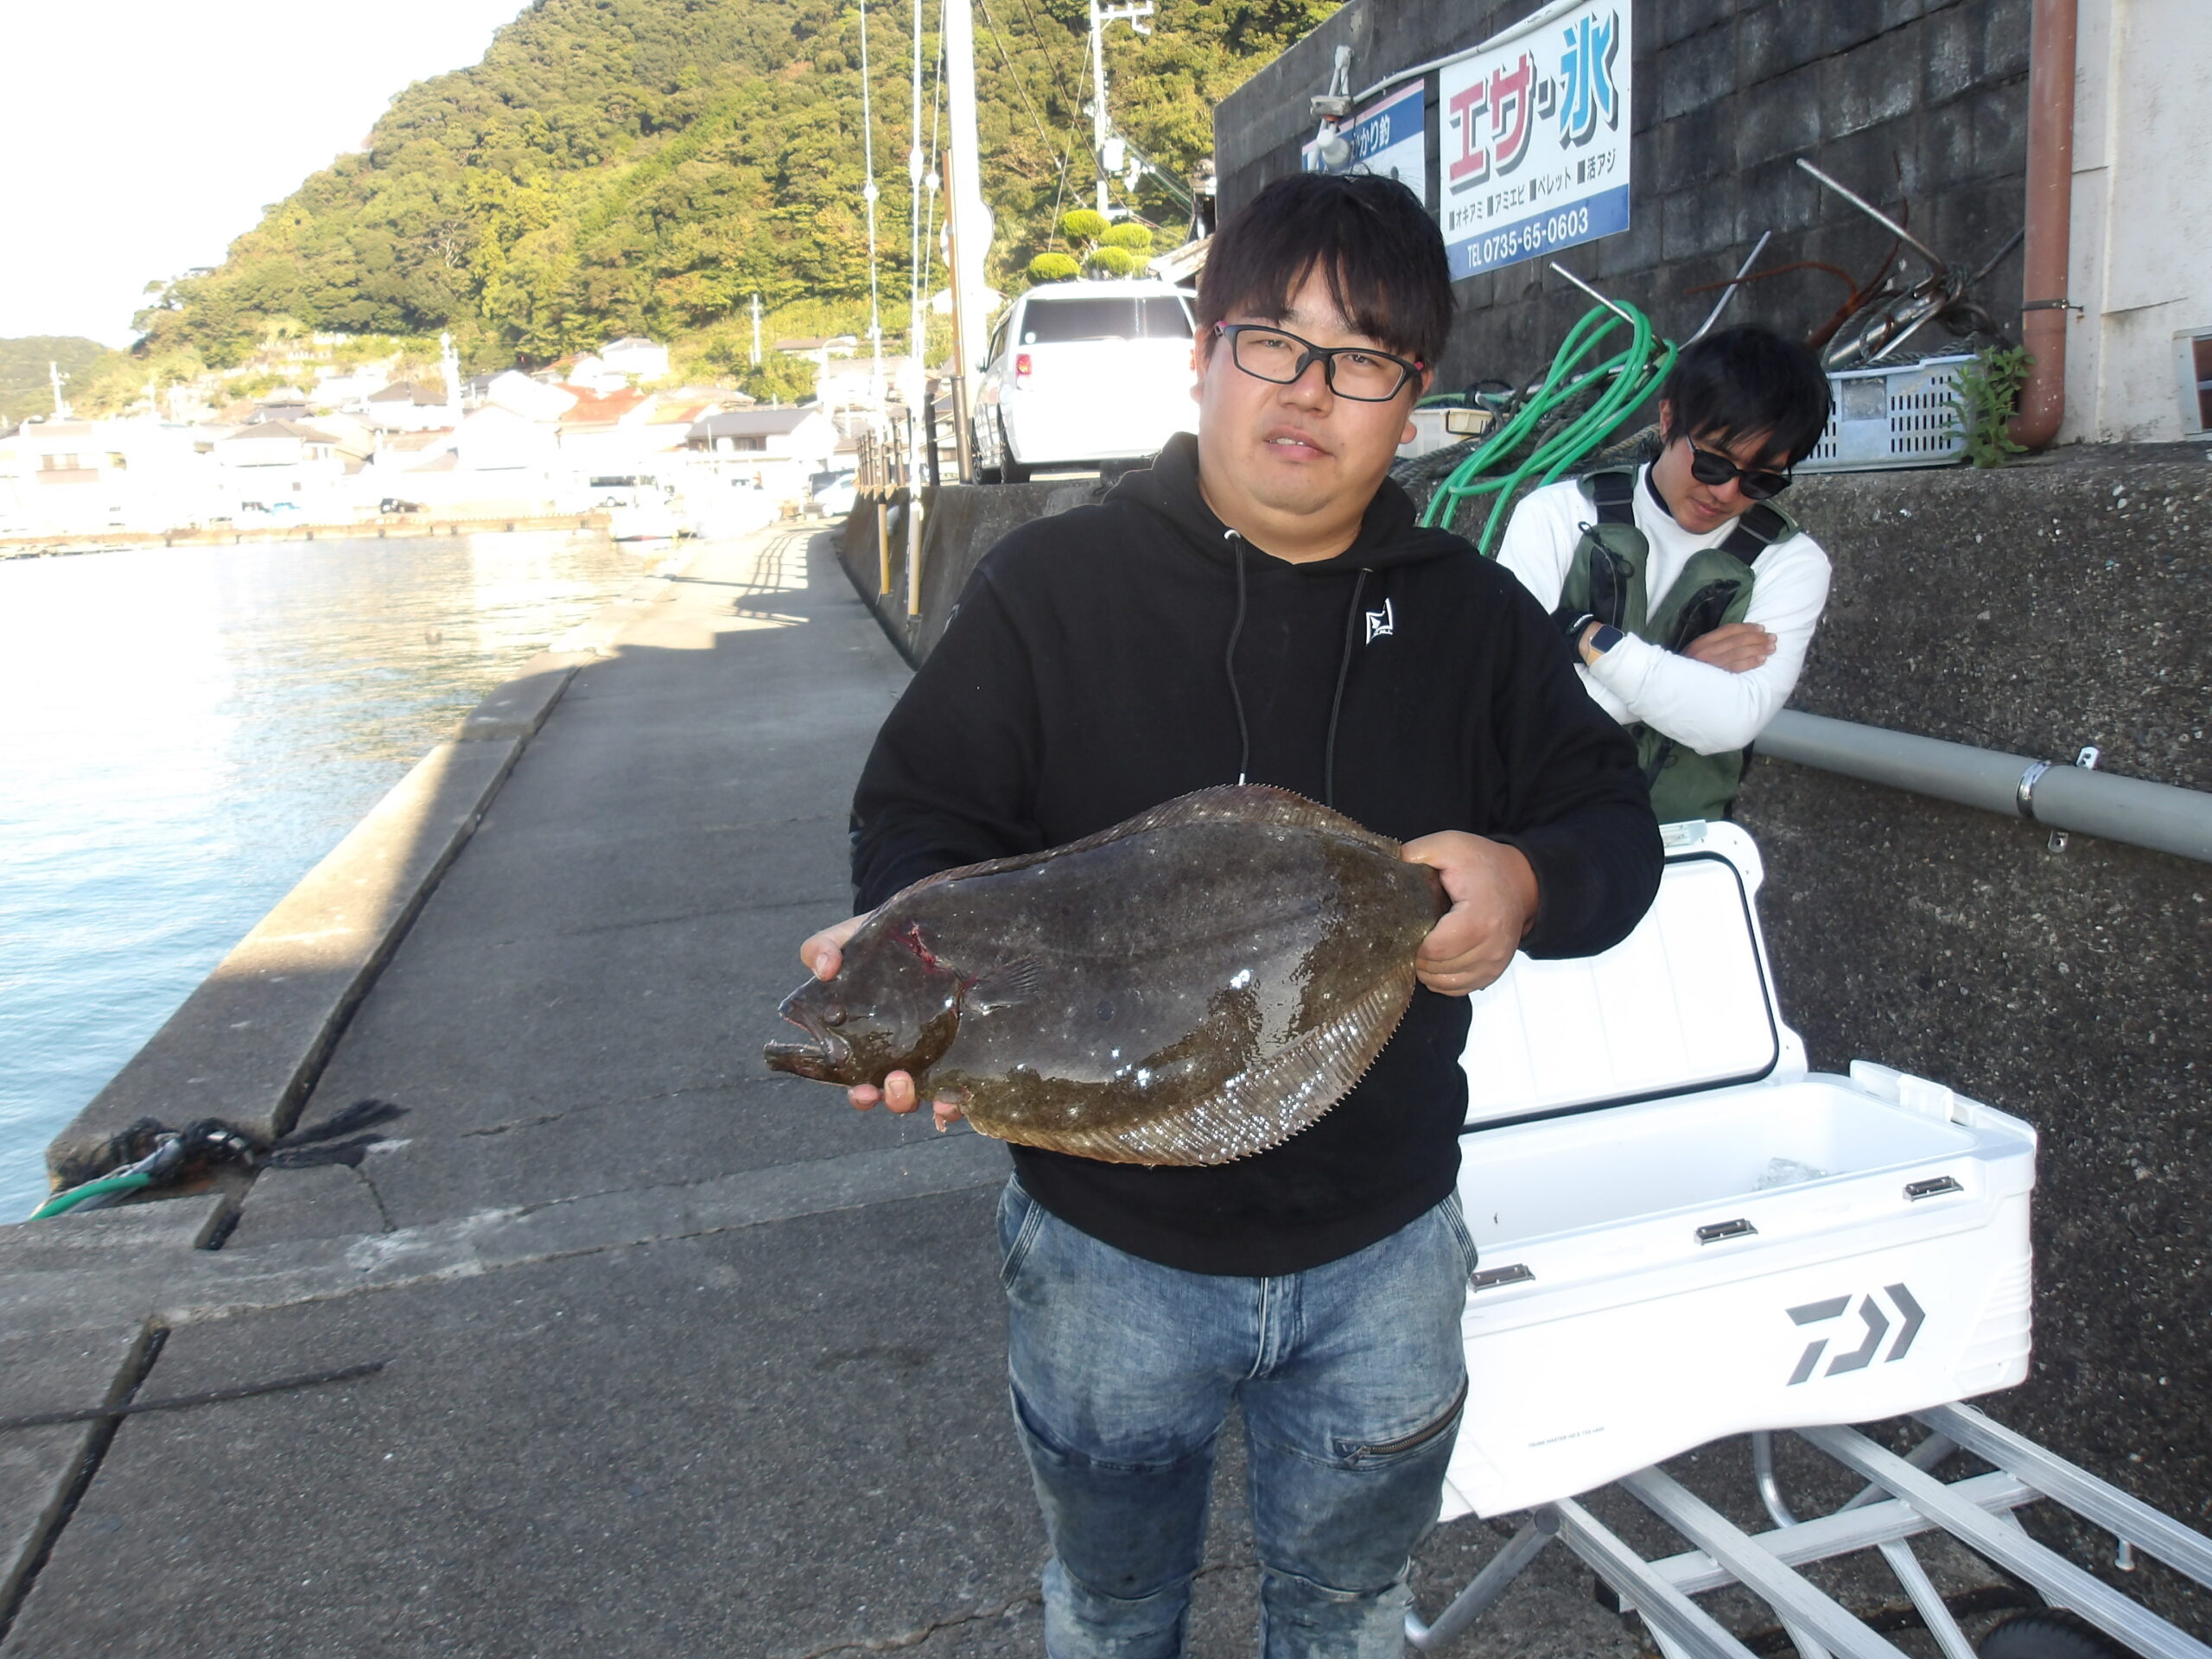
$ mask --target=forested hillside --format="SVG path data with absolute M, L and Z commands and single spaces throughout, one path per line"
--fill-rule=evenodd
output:
M 688 342 L 692 360 L 740 361 L 752 294 L 772 313 L 810 301 L 851 327 L 868 296 L 859 8 L 854 0 L 538 0 L 499 34 L 481 64 L 409 87 L 372 130 L 370 148 L 315 175 L 233 244 L 221 268 L 171 285 L 141 321 L 143 355 L 224 366 L 241 360 L 277 318 L 318 331 L 418 334 L 451 327 L 472 366 L 545 359 L 628 332 Z M 1056 209 L 1085 204 L 1091 190 L 1084 0 L 977 0 L 975 15 L 986 196 L 998 218 L 990 270 L 1002 287 L 1053 241 Z M 1118 24 L 1108 31 L 1113 118 L 1134 144 L 1177 177 L 1211 149 L 1211 104 L 1332 10 L 1332 0 L 1160 0 L 1149 39 Z M 912 6 L 893 2 L 867 10 L 886 334 L 899 330 L 906 290 Z M 1147 185 L 1137 206 L 1179 238 L 1185 211 L 1160 185 Z M 933 83 L 938 43 L 933 9 L 923 42 Z M 925 90 L 924 149 L 933 124 Z
M 26 416 L 51 412 L 53 402 L 49 365 L 57 364 L 65 378 L 64 397 L 71 393 L 68 381 L 107 353 L 99 342 L 81 337 L 32 336 L 0 340 L 0 428 L 5 428 Z

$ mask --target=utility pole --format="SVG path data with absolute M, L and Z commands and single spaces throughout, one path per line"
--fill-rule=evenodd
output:
M 948 133 L 946 180 L 948 236 L 953 302 L 956 437 L 962 482 L 972 482 L 974 470 L 969 415 L 974 406 L 974 379 L 982 366 L 985 334 L 984 262 L 991 238 L 990 216 L 982 197 L 971 0 L 944 0 L 944 43 L 946 57 Z
M 451 423 L 455 428 L 461 423 L 462 395 L 458 357 L 450 332 L 441 334 L 441 369 Z
M 49 361 L 49 373 L 54 406 L 54 419 L 58 422 L 68 420 L 70 412 L 64 398 L 62 390 L 65 378 L 59 370 L 58 362 Z
M 859 16 L 863 124 L 865 181 L 863 194 L 867 217 L 869 267 L 871 367 L 869 380 L 869 397 L 880 433 L 884 402 L 882 372 L 882 337 L 879 299 L 877 218 L 876 206 L 880 194 L 874 171 L 872 98 L 867 22 L 866 0 L 861 0 Z
M 750 365 L 757 368 L 761 364 L 760 324 L 761 318 L 760 298 L 756 290 L 751 296 L 752 343 L 750 359 Z
M 1137 3 L 1122 6 L 1102 5 L 1099 0 L 1089 0 L 1090 45 L 1094 81 L 1093 118 L 1096 208 L 1103 216 L 1109 212 L 1108 178 L 1109 171 L 1104 156 L 1112 131 L 1109 111 L 1108 86 L 1103 58 L 1103 39 L 1106 28 L 1116 21 L 1127 21 L 1135 34 L 1147 37 L 1152 31 L 1144 20 L 1155 10 L 1151 0 L 1137 0 Z
M 922 131 L 924 0 L 912 0 L 911 143 L 908 156 L 910 190 L 910 309 L 908 379 L 905 396 L 907 420 L 904 518 L 909 614 L 918 612 L 922 528 L 925 434 L 933 446 L 933 433 L 926 416 L 928 389 L 924 290 L 926 250 L 923 227 L 922 193 L 925 166 Z M 891 590 L 887 569 L 881 582 L 885 595 Z

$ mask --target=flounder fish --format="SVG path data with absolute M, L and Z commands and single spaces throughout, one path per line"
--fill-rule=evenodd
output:
M 1447 905 L 1434 871 L 1402 860 L 1398 844 L 1289 791 L 1232 785 L 1185 795 L 1099 833 L 1053 849 L 948 870 L 909 887 L 874 912 L 847 944 L 835 978 L 805 982 L 780 1007 L 809 1040 L 767 1046 L 771 1068 L 833 1084 L 880 1085 L 893 1069 L 912 1073 L 921 1098 L 957 1101 L 976 1129 L 1002 1140 L 1107 1161 L 1156 1165 L 1217 1165 L 1268 1149 L 1310 1126 L 1348 1093 L 1391 1037 L 1411 998 L 1417 946 Z

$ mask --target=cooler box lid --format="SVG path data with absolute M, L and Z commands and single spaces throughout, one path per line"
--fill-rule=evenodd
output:
M 1541 961 L 1518 955 L 1501 979 L 1470 997 L 1471 1021 L 1461 1063 L 1468 1078 L 1470 1129 L 1764 1080 L 1790 1081 L 1807 1074 L 1802 1041 L 1783 1022 L 1753 901 L 1764 874 L 1759 855 L 1750 835 L 1732 823 L 1665 825 L 1666 868 L 1650 910 L 1628 938 L 1596 957 Z

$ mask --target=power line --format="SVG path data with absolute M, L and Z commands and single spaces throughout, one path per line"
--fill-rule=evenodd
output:
M 874 172 L 872 96 L 867 25 L 866 0 L 861 0 L 859 13 L 865 174 L 864 197 L 868 228 L 871 354 L 871 385 L 875 386 L 880 375 L 882 351 L 879 289 L 879 258 L 876 206 L 880 194 Z
M 988 0 L 983 0 L 982 9 L 988 29 L 1010 77 L 1048 152 L 1054 147 L 1028 94 L 1022 78 L 1014 65 L 997 29 Z M 1064 171 L 1066 163 L 1064 147 L 1057 164 Z
M 1080 110 L 1080 103 L 1071 95 L 1062 76 L 1055 55 L 1044 45 L 1044 33 L 1032 5 L 1032 0 L 1020 0 L 1032 25 L 1033 39 L 1040 53 L 1046 57 L 1055 84 L 1063 99 L 1064 106 L 1071 111 Z

